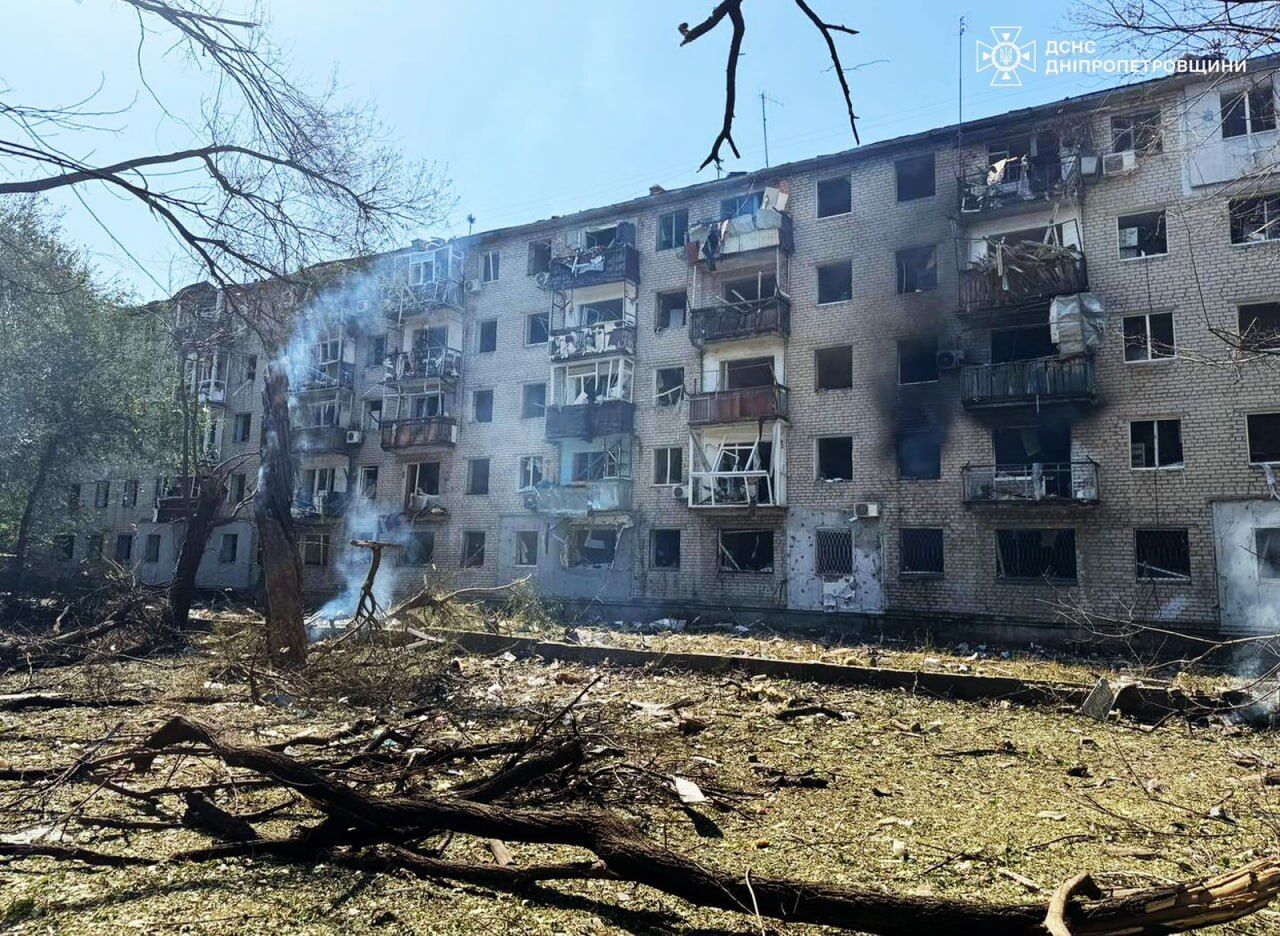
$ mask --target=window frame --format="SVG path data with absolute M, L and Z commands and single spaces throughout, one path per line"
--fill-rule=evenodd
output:
M 315 532 L 304 533 L 299 540 L 299 547 L 302 565 L 314 567 L 327 568 L 329 564 L 330 538 L 329 533 Z M 312 549 L 316 550 L 316 561 L 311 561 Z
M 532 381 L 521 384 L 520 420 L 525 420 L 545 418 L 547 406 L 547 395 L 549 390 L 547 381 Z M 542 387 L 542 400 L 540 404 L 535 404 L 535 407 L 540 406 L 540 411 L 530 414 L 529 409 L 529 390 L 535 387 Z
M 471 529 L 462 531 L 460 543 L 459 568 L 483 568 L 486 560 L 487 536 L 486 531 Z M 478 549 L 474 548 L 474 544 L 470 538 L 478 538 Z M 467 549 L 470 542 L 473 548 Z
M 899 559 L 898 570 L 899 578 L 906 578 L 911 580 L 930 579 L 945 579 L 946 562 L 945 557 L 946 530 L 942 527 L 899 527 Z M 918 534 L 920 533 L 937 534 L 939 543 L 939 568 L 926 570 L 922 569 L 908 569 L 904 567 L 907 551 L 904 545 L 908 534 Z
M 1149 417 L 1140 419 L 1132 419 L 1128 421 L 1129 426 L 1130 466 L 1130 471 L 1155 471 L 1182 470 L 1186 467 L 1185 434 L 1182 429 L 1182 417 Z M 1153 453 L 1156 465 L 1133 466 L 1133 426 L 1141 423 L 1151 423 L 1153 427 Z M 1178 432 L 1179 446 L 1182 456 L 1180 461 L 1164 465 L 1159 464 L 1161 451 L 1159 426 L 1160 422 L 1177 422 L 1179 426 Z
M 1133 549 L 1135 582 L 1165 582 L 1188 581 L 1192 580 L 1191 561 L 1191 550 L 1189 529 L 1184 527 L 1136 527 L 1133 531 Z M 1183 541 L 1186 545 L 1186 556 L 1187 572 L 1164 575 L 1143 574 L 1142 570 L 1144 566 L 1148 569 L 1154 568 L 1151 563 L 1142 563 L 1139 559 L 1138 545 L 1141 534 L 1153 534 L 1160 534 L 1181 533 Z
M 717 574 L 724 575 L 742 575 L 763 576 L 774 575 L 778 572 L 777 559 L 776 531 L 771 528 L 722 528 L 716 530 L 717 550 Z M 757 569 L 727 568 L 725 564 L 725 555 L 724 538 L 726 534 L 750 534 L 768 537 L 770 545 L 770 560 L 768 569 Z
M 1229 242 L 1232 247 L 1251 247 L 1280 242 L 1280 192 L 1271 192 L 1263 194 L 1232 199 L 1228 201 L 1228 232 Z M 1264 228 L 1272 235 L 1257 239 L 1242 239 L 1238 241 L 1235 237 L 1236 221 L 1238 212 L 1237 207 L 1249 202 L 1261 202 L 1264 216 Z
M 525 347 L 536 347 L 548 344 L 550 340 L 551 329 L 549 312 L 534 312 L 526 314 L 525 319 L 524 342 Z M 539 341 L 532 340 L 533 324 L 539 318 L 546 322 L 545 332 L 546 336 L 543 340 Z
M 815 305 L 819 307 L 828 307 L 850 302 L 853 300 L 854 287 L 852 258 L 846 258 L 817 263 L 814 264 L 815 276 Z M 848 295 L 842 298 L 825 300 L 821 299 L 822 289 L 822 271 L 834 268 L 842 268 L 848 272 Z
M 937 243 L 927 244 L 911 245 L 894 249 L 895 264 L 896 295 L 915 295 L 939 291 L 939 271 Z M 932 284 L 926 288 L 905 289 L 907 268 L 904 264 L 904 254 L 908 259 L 914 254 L 918 253 L 923 254 L 926 250 L 931 254 L 932 267 L 925 266 L 923 271 L 928 272 L 931 268 L 932 276 Z M 918 282 L 922 274 L 917 271 L 915 275 Z
M 514 568 L 537 568 L 540 551 L 540 535 L 538 530 L 516 530 L 515 535 L 515 550 L 512 563 Z M 533 549 L 532 562 L 521 562 L 521 539 L 531 535 L 533 539 Z
M 655 245 L 655 252 L 663 252 L 683 248 L 687 242 L 687 238 L 689 226 L 687 208 L 677 208 L 666 212 L 659 213 L 656 222 Z M 671 218 L 671 242 L 664 245 L 663 238 L 663 231 L 664 220 Z M 683 215 L 683 227 L 678 224 L 681 215 Z
M 654 487 L 671 488 L 684 484 L 684 448 L 680 445 L 673 446 L 653 446 L 653 459 L 652 482 Z M 672 452 L 676 452 L 679 463 L 679 476 L 677 480 L 671 480 Z M 663 466 L 663 475 L 667 480 L 659 481 L 659 465 Z
M 488 283 L 497 282 L 500 278 L 500 249 L 495 248 L 482 252 L 480 259 L 481 272 L 481 283 Z
M 681 364 L 654 367 L 654 407 L 659 410 L 674 409 L 679 407 L 687 395 L 687 376 L 686 369 L 682 363 Z M 681 379 L 679 386 L 665 391 L 660 391 L 659 378 L 661 373 L 675 371 L 680 371 Z M 664 401 L 664 397 L 670 398 Z
M 517 462 L 517 491 L 523 493 L 534 489 L 546 479 L 544 455 L 539 454 L 519 455 Z M 532 481 L 534 473 L 533 468 L 536 462 L 536 472 L 538 477 L 536 481 Z M 531 469 L 527 472 L 531 483 L 526 484 L 526 467 Z
M 491 492 L 491 474 L 492 466 L 490 457 L 467 458 L 467 465 L 464 492 L 465 496 L 488 496 Z M 479 463 L 484 463 L 484 490 L 477 490 L 475 471 Z
M 1275 467 L 1280 466 L 1280 456 L 1276 460 L 1264 461 L 1253 461 L 1253 447 L 1251 437 L 1251 428 L 1250 417 L 1261 416 L 1273 416 L 1280 421 L 1280 410 L 1268 410 L 1245 414 L 1245 430 L 1246 454 L 1250 467 L 1260 467 L 1264 465 Z
M 162 543 L 161 535 L 157 533 L 147 533 L 144 542 L 142 564 L 154 564 L 160 562 L 160 554 Z M 151 548 L 154 543 L 154 550 Z
M 814 480 L 816 485 L 821 486 L 832 484 L 848 484 L 853 483 L 855 475 L 855 436 L 851 434 L 839 433 L 835 434 L 824 434 L 815 436 L 813 440 L 813 456 Z M 821 457 L 822 443 L 831 441 L 847 441 L 849 445 L 848 478 L 828 478 L 823 476 L 821 470 Z
M 906 204 L 937 196 L 937 160 L 936 153 L 931 150 L 926 154 L 919 154 L 902 157 L 893 161 L 895 180 L 895 198 L 897 204 Z M 927 160 L 930 164 L 932 180 L 931 190 L 924 194 L 917 195 L 907 198 L 902 198 L 902 168 L 907 165 L 913 163 L 923 166 Z
M 239 555 L 239 534 L 234 532 L 224 532 L 220 535 L 218 550 L 218 565 L 235 565 Z M 230 557 L 226 558 L 229 550 Z M 228 544 L 232 545 L 228 551 Z
M 897 339 L 896 344 L 896 377 L 898 386 L 918 386 L 926 384 L 937 383 L 941 381 L 941 373 L 937 366 L 937 352 L 938 346 L 937 335 L 904 339 Z M 933 343 L 934 366 L 932 378 L 918 380 L 904 381 L 902 377 L 902 355 L 904 346 L 910 344 L 917 344 L 922 345 L 931 339 Z
M 1178 342 L 1176 317 L 1172 310 L 1164 311 L 1133 313 L 1121 316 L 1121 361 L 1127 365 L 1156 365 L 1171 362 L 1178 358 Z M 1168 354 L 1156 357 L 1151 356 L 1152 341 L 1150 320 L 1152 316 L 1168 315 L 1170 319 L 1171 332 L 1173 336 L 1172 352 Z M 1131 360 L 1127 357 L 1129 345 L 1125 335 L 1125 321 L 1140 318 L 1145 321 L 1145 341 L 1146 357 Z
M 493 388 L 478 388 L 472 390 L 472 422 L 476 424 L 492 424 L 494 420 L 495 399 L 496 395 Z M 487 418 L 481 418 L 481 400 L 487 400 Z
M 476 322 L 476 354 L 482 354 L 496 353 L 497 345 L 498 319 L 494 317 L 485 318 Z M 487 329 L 492 332 L 492 346 L 486 350 L 484 337 Z
M 1146 260 L 1170 256 L 1167 206 L 1153 209 L 1133 211 L 1123 214 L 1116 214 L 1116 234 L 1117 256 L 1120 262 L 1129 262 Z M 1125 256 L 1123 252 L 1127 249 L 1139 250 L 1141 245 L 1131 248 L 1126 248 L 1121 241 L 1121 231 L 1125 229 L 1122 225 L 1122 220 L 1136 218 L 1145 215 L 1160 215 L 1163 229 L 1164 249 L 1162 253 L 1139 254 L 1135 256 Z
M 660 290 L 655 292 L 654 317 L 654 332 L 661 332 L 670 329 L 687 328 L 689 320 L 689 295 L 687 289 L 676 289 L 672 290 Z M 672 325 L 670 319 L 670 310 L 663 307 L 663 298 L 678 295 L 683 296 L 682 321 L 679 326 Z M 664 313 L 668 317 L 665 325 L 661 321 L 661 317 Z
M 995 556 L 996 581 L 1011 584 L 1031 584 L 1036 585 L 1045 583 L 1072 586 L 1078 586 L 1080 582 L 1080 548 L 1076 528 L 1070 527 L 1044 526 L 1046 527 L 997 527 L 993 532 Z M 1031 576 L 1013 576 L 1002 574 L 1003 566 L 1000 556 L 1000 533 L 1005 532 L 1013 533 L 1028 532 L 1042 533 L 1048 531 L 1071 534 L 1073 577 L 1069 578 L 1043 575 Z
M 247 443 L 251 437 L 252 417 L 252 411 L 234 413 L 232 424 L 233 425 L 232 440 L 232 444 Z
M 850 578 L 854 575 L 856 567 L 856 560 L 853 530 L 850 526 L 839 527 L 825 526 L 820 526 L 814 529 L 813 572 L 814 576 L 825 581 L 837 581 Z M 838 570 L 829 570 L 825 571 L 819 566 L 819 562 L 823 555 L 823 548 L 818 539 L 824 535 L 828 537 L 837 537 L 848 540 L 848 571 Z
M 852 214 L 852 177 L 850 173 L 845 173 L 814 180 L 814 203 L 816 220 L 825 220 L 831 218 L 844 217 Z M 848 195 L 848 207 L 842 211 L 824 214 L 821 209 L 822 197 L 822 186 L 835 182 L 844 182 Z
M 650 569 L 666 572 L 677 571 L 681 568 L 682 552 L 682 530 L 678 527 L 658 527 L 650 529 L 649 548 Z M 657 538 L 659 534 L 668 535 L 675 534 L 675 564 L 659 564 L 657 560 Z

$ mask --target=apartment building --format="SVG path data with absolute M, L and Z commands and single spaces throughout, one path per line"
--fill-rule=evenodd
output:
M 1280 165 L 1276 84 L 1261 65 L 1242 75 L 1168 78 L 888 141 L 542 221 L 446 241 L 420 241 L 373 263 L 295 359 L 298 536 L 309 588 L 317 599 L 339 593 L 366 560 L 347 540 L 372 536 L 401 546 L 385 576 L 402 592 L 429 578 L 457 585 L 493 585 L 529 575 L 545 594 L 619 607 L 619 616 L 745 612 L 1053 622 L 1088 615 L 1161 621 L 1185 629 L 1246 631 L 1280 627 L 1280 375 L 1265 353 L 1280 346 L 1280 179 L 1258 168 Z M 159 480 L 119 473 L 76 490 L 75 505 L 97 530 L 49 559 L 55 571 L 103 549 L 156 581 L 167 577 L 181 531 L 170 519 L 190 494 Z M 254 451 L 261 431 L 262 352 L 242 338 L 192 364 L 192 387 L 208 403 L 210 457 Z M 246 588 L 256 579 L 252 524 L 234 521 L 214 534 L 200 584 Z M 253 459 L 246 460 L 230 499 L 253 487 Z M 217 302 L 198 288 L 174 301 Z

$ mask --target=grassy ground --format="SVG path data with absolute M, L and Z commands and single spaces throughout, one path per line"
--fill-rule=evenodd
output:
M 1150 732 L 1118 721 L 1101 724 L 1058 711 L 928 700 L 903 693 L 817 687 L 763 679 L 728 680 L 469 657 L 458 661 L 438 706 L 425 712 L 433 734 L 485 739 L 514 737 L 600 676 L 576 710 L 585 729 L 605 747 L 595 784 L 607 805 L 633 813 L 649 834 L 708 863 L 740 870 L 996 901 L 1046 900 L 1056 884 L 1082 869 L 1132 884 L 1205 876 L 1277 849 L 1276 792 L 1259 778 L 1265 765 L 1280 761 L 1280 737 L 1170 723 Z M 257 859 L 142 870 L 95 870 L 44 859 L 0 860 L 0 930 L 17 933 L 430 933 L 435 934 L 760 933 L 753 918 L 699 909 L 642 887 L 611 883 L 558 884 L 518 898 L 477 888 L 358 873 L 321 864 L 305 869 Z M 37 685 L 75 694 L 104 693 L 146 698 L 143 707 L 0 713 L 0 765 L 68 764 L 107 734 L 138 738 L 169 714 L 180 712 L 225 726 L 243 740 L 276 741 L 306 729 L 329 729 L 373 710 L 379 671 L 344 700 L 279 697 L 256 705 L 209 638 L 186 656 L 34 674 Z M 83 786 L 67 787 L 37 808 L 20 784 L 0 783 L 0 835 L 29 835 L 33 826 L 53 828 L 66 844 L 156 856 L 204 842 L 187 829 L 128 833 L 56 821 L 74 804 L 90 815 L 111 816 L 131 807 Z M 673 806 L 666 779 L 674 775 L 694 779 L 713 800 L 698 811 L 721 829 L 723 838 L 700 837 L 689 817 Z M 994 656 L 982 671 L 1062 678 L 1056 664 Z M 796 697 L 819 701 L 845 716 L 778 720 L 777 709 Z M 1280 931 L 1280 913 L 1269 911 L 1216 932 L 1261 934 Z M 242 811 L 279 801 L 280 794 L 244 794 L 224 806 Z M 196 770 L 196 765 L 166 759 L 157 781 Z M 715 639 L 680 636 L 681 649 L 720 650 Z M 777 775 L 825 780 L 825 787 L 773 785 Z M 517 862 L 552 857 L 549 849 L 513 846 Z M 782 648 L 765 638 L 758 648 L 779 656 L 803 653 L 800 641 Z M 394 666 L 396 685 L 414 685 L 412 662 Z M 262 830 L 285 835 L 298 823 L 284 814 Z M 0 691 L 22 690 L 31 677 L 16 675 L 3 680 Z M 680 717 L 706 724 L 697 734 L 679 730 Z M 820 927 L 771 926 L 774 931 L 817 934 Z M 448 855 L 487 857 L 455 843 Z M 943 665 L 967 659 L 923 652 Z M 418 684 L 428 697 L 442 689 Z

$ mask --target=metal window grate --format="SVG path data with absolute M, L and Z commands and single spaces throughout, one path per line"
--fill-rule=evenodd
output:
M 820 529 L 815 532 L 815 558 L 816 574 L 823 577 L 839 577 L 853 575 L 853 554 L 852 531 L 843 529 Z
M 1073 581 L 1077 579 L 1075 531 L 1071 529 L 997 529 L 997 575 L 1003 579 L 1043 579 Z
M 900 571 L 905 574 L 926 575 L 942 575 L 944 571 L 944 539 L 943 530 L 939 528 L 901 530 Z
M 1135 531 L 1135 554 L 1136 574 L 1139 579 L 1185 579 L 1190 577 L 1190 558 L 1188 532 L 1184 529 L 1149 529 Z

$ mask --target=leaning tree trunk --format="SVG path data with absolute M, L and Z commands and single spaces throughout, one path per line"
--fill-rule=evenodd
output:
M 31 529 L 36 506 L 43 494 L 52 465 L 57 454 L 58 440 L 56 435 L 51 435 L 42 448 L 36 475 L 29 489 L 15 540 L 13 553 L 9 565 L 8 575 L 10 587 L 17 592 L 21 587 L 24 576 Z
M 216 514 L 227 493 L 225 472 L 215 471 L 202 480 L 194 508 L 187 518 L 185 533 L 167 595 L 166 623 L 171 627 L 180 630 L 188 626 L 190 609 L 195 595 L 198 569 L 216 522 Z
M 269 652 L 281 663 L 305 664 L 307 644 L 302 605 L 302 568 L 292 518 L 295 473 L 291 453 L 288 401 L 288 376 L 277 362 L 268 363 L 263 393 L 265 429 L 258 486 L 254 498 L 254 514 L 261 545 L 267 606 L 266 631 Z

